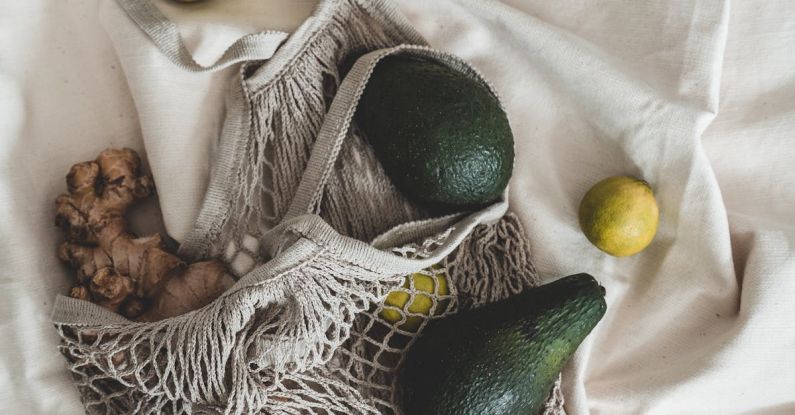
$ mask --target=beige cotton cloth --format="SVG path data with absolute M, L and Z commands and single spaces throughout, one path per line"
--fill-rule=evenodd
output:
M 795 126 L 795 59 L 789 51 L 795 32 L 795 5 L 790 1 L 744 2 L 713 1 L 583 2 L 439 0 L 404 0 L 397 4 L 432 46 L 461 55 L 479 69 L 503 96 L 517 138 L 517 161 L 510 200 L 531 238 L 534 264 L 547 279 L 574 272 L 592 272 L 608 290 L 608 314 L 584 345 L 563 378 L 569 414 L 795 413 L 795 301 L 795 228 L 792 217 L 795 206 L 795 145 L 790 137 Z M 222 118 L 222 98 L 231 72 L 197 76 L 175 70 L 109 0 L 57 1 L 0 2 L 0 196 L 2 247 L 0 251 L 0 335 L 0 413 L 80 413 L 82 409 L 56 348 L 57 339 L 49 318 L 54 294 L 66 291 L 70 276 L 53 255 L 60 238 L 52 224 L 54 196 L 64 190 L 63 176 L 73 162 L 91 158 L 103 147 L 129 145 L 146 154 L 159 188 L 165 228 L 179 241 L 189 230 L 205 188 L 213 146 Z M 651 182 L 661 204 L 661 228 L 649 250 L 628 260 L 607 257 L 590 246 L 576 227 L 578 198 L 596 181 L 611 174 L 634 174 Z M 293 7 L 273 7 L 273 13 L 234 13 L 264 2 L 235 0 L 242 10 L 211 0 L 198 18 L 183 6 L 157 4 L 179 24 L 198 60 L 211 61 L 239 36 L 263 28 L 293 29 L 302 16 Z M 142 216 L 159 217 L 151 205 Z M 295 16 L 279 23 L 285 9 Z

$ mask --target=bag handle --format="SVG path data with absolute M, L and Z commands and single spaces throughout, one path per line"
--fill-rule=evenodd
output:
M 442 62 L 486 85 L 493 94 L 497 95 L 493 87 L 477 72 L 462 60 L 451 54 L 435 50 L 426 46 L 410 45 L 400 45 L 395 47 L 377 50 L 364 55 L 357 60 L 340 85 L 327 114 L 311 152 L 308 164 L 295 195 L 284 218 L 286 220 L 309 213 L 313 213 L 322 198 L 324 189 L 344 141 L 347 136 L 360 99 L 377 63 L 387 56 L 404 53 L 409 53 L 429 57 Z
M 172 62 L 183 69 L 193 72 L 214 72 L 228 67 L 236 63 L 254 60 L 266 60 L 271 58 L 279 47 L 288 37 L 289 33 L 278 31 L 266 31 L 244 36 L 233 43 L 216 62 L 208 66 L 204 66 L 196 62 L 190 52 L 185 45 L 176 25 L 172 22 L 149 0 L 117 0 L 119 5 L 137 26 L 147 35 L 163 54 L 169 58 Z
M 289 241 L 288 234 L 308 237 L 332 248 L 352 262 L 368 267 L 399 272 L 413 272 L 439 262 L 460 244 L 476 225 L 498 220 L 507 210 L 507 189 L 500 200 L 485 208 L 468 215 L 458 214 L 402 224 L 381 235 L 370 244 L 340 235 L 317 215 L 313 214 L 323 197 L 324 189 L 333 169 L 344 141 L 347 137 L 359 100 L 376 65 L 382 59 L 393 54 L 408 53 L 426 56 L 443 62 L 484 84 L 496 95 L 494 88 L 478 73 L 458 57 L 423 46 L 401 45 L 395 47 L 373 51 L 360 57 L 343 80 L 324 120 L 295 195 L 281 224 L 267 232 L 270 236 L 265 239 L 265 248 L 273 256 Z M 449 228 L 451 232 L 444 242 L 434 250 L 428 258 L 420 259 L 402 258 L 381 250 L 393 244 L 401 244 L 410 239 L 444 231 Z

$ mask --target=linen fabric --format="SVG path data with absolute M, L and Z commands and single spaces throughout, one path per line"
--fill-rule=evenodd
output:
M 396 4 L 431 45 L 466 58 L 491 81 L 502 96 L 517 137 L 517 161 L 510 202 L 531 238 L 534 264 L 547 279 L 582 270 L 596 275 L 608 291 L 608 315 L 585 343 L 564 377 L 568 413 L 672 413 L 781 414 L 794 412 L 795 359 L 790 356 L 795 344 L 792 297 L 795 292 L 795 231 L 791 218 L 795 199 L 792 130 L 795 124 L 793 60 L 788 47 L 795 33 L 795 5 L 788 1 L 748 2 L 711 1 L 583 2 L 404 0 Z M 112 1 L 56 1 L 0 2 L 0 153 L 3 159 L 0 192 L 2 238 L 0 308 L 3 337 L 0 384 L 3 413 L 79 413 L 83 410 L 56 347 L 57 337 L 49 321 L 53 295 L 65 292 L 72 277 L 53 255 L 61 237 L 52 225 L 54 197 L 65 189 L 63 176 L 73 162 L 89 159 L 104 147 L 128 145 L 146 154 L 158 186 L 165 229 L 180 242 L 196 218 L 207 184 L 210 160 L 223 116 L 222 97 L 235 70 L 214 74 L 169 73 L 173 68 L 129 21 L 112 17 L 120 12 Z M 661 228 L 650 249 L 628 260 L 608 257 L 591 247 L 577 229 L 576 210 L 579 199 L 593 183 L 611 174 L 633 174 L 651 182 L 661 207 Z M 263 28 L 292 31 L 305 15 L 287 16 L 281 26 L 272 22 L 296 9 L 229 19 L 219 1 L 195 6 L 157 3 L 178 24 L 198 61 L 210 62 L 237 38 Z M 162 77 L 160 88 L 144 105 L 135 73 Z M 147 232 L 158 215 L 156 205 L 139 208 L 136 230 Z M 194 114 L 189 128 L 181 128 L 185 114 Z M 180 106 L 188 111 L 169 116 Z

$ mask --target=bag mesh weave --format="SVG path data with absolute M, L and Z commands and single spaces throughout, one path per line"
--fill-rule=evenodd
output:
M 538 283 L 529 255 L 529 246 L 518 219 L 510 213 L 489 223 L 481 223 L 480 212 L 428 221 L 428 212 L 406 200 L 389 181 L 366 140 L 335 108 L 349 115 L 351 93 L 342 81 L 348 71 L 363 75 L 352 62 L 364 52 L 423 40 L 383 1 L 329 0 L 322 2 L 315 15 L 316 23 L 282 48 L 296 51 L 278 67 L 256 62 L 242 65 L 239 88 L 231 93 L 229 114 L 209 192 L 197 229 L 180 250 L 189 257 L 220 256 L 240 280 L 221 297 L 205 307 L 182 316 L 151 323 L 133 323 L 89 303 L 59 296 L 53 318 L 62 340 L 61 347 L 88 413 L 371 414 L 400 412 L 401 388 L 397 374 L 405 353 L 430 320 L 510 296 Z M 390 291 L 402 291 L 412 301 L 418 298 L 432 303 L 427 315 L 384 305 L 383 300 Z M 422 48 L 407 48 L 396 53 L 420 53 L 440 60 L 485 84 L 484 79 L 458 59 Z M 295 215 L 296 198 L 313 169 L 323 171 L 314 198 Z M 416 271 L 432 279 L 433 294 L 419 289 L 411 283 L 404 287 L 405 276 Z M 339 140 L 328 165 L 317 161 L 313 149 L 329 140 Z M 551 393 L 544 413 L 562 413 L 562 397 L 558 383 Z M 327 124 L 344 125 L 344 134 L 336 138 L 322 131 Z M 400 316 L 395 324 L 380 317 L 385 308 Z M 414 325 L 410 330 L 403 325 L 411 318 Z

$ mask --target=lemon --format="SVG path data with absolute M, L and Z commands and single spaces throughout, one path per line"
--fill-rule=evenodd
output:
M 433 305 L 433 299 L 428 295 L 422 293 L 445 295 L 449 294 L 446 275 L 438 272 L 435 276 L 429 276 L 422 273 L 414 273 L 406 277 L 403 288 L 414 292 L 413 299 L 409 292 L 402 290 L 396 290 L 389 293 L 386 298 L 384 303 L 386 307 L 380 313 L 381 318 L 393 324 L 401 321 L 406 312 L 428 316 Z M 401 324 L 399 328 L 409 331 L 416 331 L 419 327 L 424 318 L 416 315 L 407 315 L 405 322 Z M 410 290 L 412 281 L 414 290 Z
M 614 176 L 603 180 L 592 187 L 584 196 L 579 207 L 579 220 L 580 226 L 588 240 L 601 250 L 611 255 L 620 257 L 633 255 L 645 249 L 651 242 L 656 234 L 659 218 L 658 207 L 653 192 L 648 183 L 642 180 L 625 176 Z

